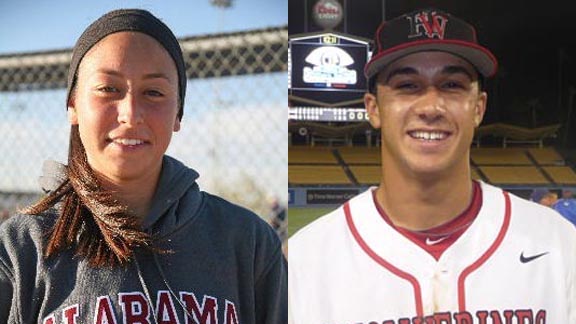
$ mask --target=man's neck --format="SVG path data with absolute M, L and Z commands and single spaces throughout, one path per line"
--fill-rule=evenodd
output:
M 384 172 L 381 182 L 376 194 L 377 201 L 393 222 L 397 226 L 412 230 L 423 230 L 435 227 L 451 220 L 466 210 L 471 201 L 473 192 L 472 187 L 472 181 L 468 172 L 458 173 L 453 172 L 449 175 L 450 179 L 443 177 L 426 179 L 405 177 Z

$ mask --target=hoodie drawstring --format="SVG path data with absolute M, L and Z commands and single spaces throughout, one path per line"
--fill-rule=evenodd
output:
M 178 295 L 174 291 L 170 285 L 161 266 L 156 253 L 153 253 L 154 264 L 158 270 L 163 281 L 164 285 L 173 297 L 178 303 L 184 311 L 185 315 L 192 319 L 194 318 L 190 312 L 183 303 Z M 136 254 L 134 254 L 134 260 L 136 267 L 139 280 L 147 299 L 154 318 L 155 323 L 157 324 L 158 322 L 157 314 L 155 313 L 151 296 L 147 285 L 144 279 Z

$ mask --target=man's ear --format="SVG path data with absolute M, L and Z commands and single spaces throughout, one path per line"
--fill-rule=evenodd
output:
M 380 113 L 378 104 L 377 99 L 375 95 L 371 93 L 366 93 L 364 96 L 364 100 L 365 108 L 367 112 L 370 124 L 371 124 L 373 128 L 378 129 L 381 127 Z
M 487 100 L 487 93 L 485 92 L 481 92 L 477 100 L 476 106 L 475 109 L 474 118 L 475 126 L 478 127 L 482 121 L 486 110 Z
M 75 103 L 73 98 L 70 98 L 67 108 L 67 114 L 69 122 L 72 125 L 78 125 L 78 119 L 77 112 L 75 107 Z

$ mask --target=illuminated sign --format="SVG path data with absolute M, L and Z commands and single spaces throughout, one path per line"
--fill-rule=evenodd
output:
M 353 85 L 357 83 L 357 75 L 356 71 L 347 67 L 354 63 L 353 58 L 345 51 L 337 47 L 331 46 L 324 46 L 312 50 L 305 60 L 308 63 L 312 64 L 312 66 L 306 66 L 303 70 L 303 80 L 305 83 L 324 84 L 329 87 L 331 86 L 338 87 L 342 85 Z
M 310 121 L 340 122 L 363 122 L 368 121 L 368 116 L 367 111 L 363 108 L 340 108 L 318 107 L 289 107 L 289 120 Z
M 315 23 L 322 27 L 327 29 L 331 29 L 339 25 L 343 18 L 343 11 L 342 7 L 338 1 L 334 0 L 320 0 L 314 5 L 313 10 L 313 16 Z
M 303 91 L 319 92 L 328 91 L 337 91 L 360 94 L 366 91 L 367 83 L 363 73 L 363 69 L 368 59 L 369 51 L 369 46 L 368 42 L 349 36 L 340 35 L 332 33 L 321 34 L 292 38 L 289 43 L 289 90 L 301 97 Z

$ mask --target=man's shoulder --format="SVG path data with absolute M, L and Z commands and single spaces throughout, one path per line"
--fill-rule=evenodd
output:
M 303 249 L 307 249 L 316 244 L 323 244 L 328 241 L 342 238 L 343 233 L 347 232 L 348 228 L 346 220 L 346 216 L 344 210 L 344 205 L 343 205 L 330 212 L 318 218 L 305 226 L 297 232 L 290 238 L 289 243 L 290 252 L 291 250 L 296 249 L 301 245 Z M 371 194 L 370 190 L 369 190 L 354 197 L 345 203 L 352 205 L 365 204 L 366 196 Z
M 570 245 L 576 247 L 576 227 L 554 209 L 520 197 L 510 194 L 511 208 L 511 230 L 517 235 L 528 237 L 535 240 L 546 241 L 551 243 L 555 242 L 561 245 Z
M 291 248 L 293 243 L 296 244 L 302 241 L 308 241 L 317 239 L 319 235 L 323 235 L 334 230 L 338 227 L 340 223 L 340 219 L 344 217 L 344 214 L 341 206 L 326 214 L 319 217 L 303 227 L 290 238 L 289 243 Z

